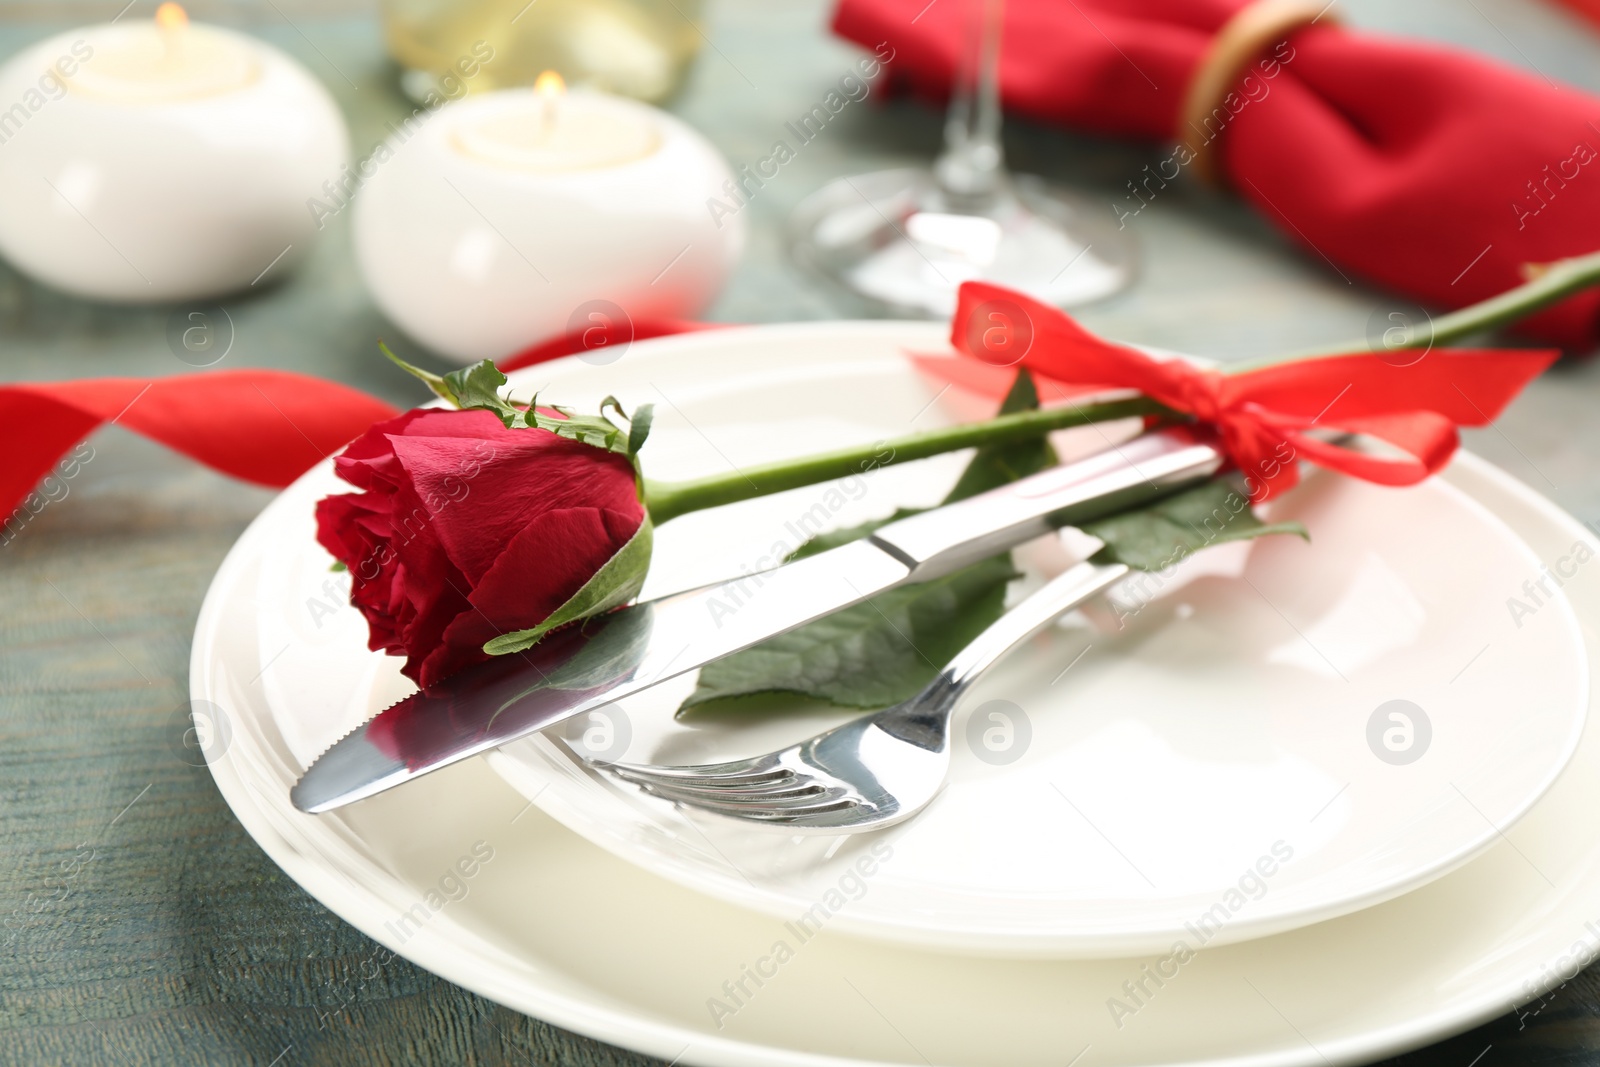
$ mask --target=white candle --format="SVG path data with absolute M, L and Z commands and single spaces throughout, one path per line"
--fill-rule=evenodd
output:
M 348 162 L 348 134 L 328 92 L 295 61 L 259 41 L 221 28 L 190 24 L 177 4 L 165 3 L 152 18 L 85 27 L 35 45 L 0 67 L 0 203 L 0 254 L 37 279 L 87 298 L 132 302 L 164 302 L 213 297 L 277 281 L 308 252 L 318 225 L 306 202 Z
M 255 82 L 262 75 L 256 49 L 236 36 L 199 25 L 191 25 L 181 6 L 171 2 L 160 5 L 153 21 L 135 21 L 114 25 L 95 35 L 95 56 L 67 84 L 68 92 L 120 104 L 152 104 L 194 99 L 237 91 Z
M 543 172 L 590 170 L 630 163 L 655 153 L 662 140 L 656 123 L 639 114 L 609 106 L 605 98 L 586 93 L 569 98 L 559 76 L 547 71 L 535 85 L 532 95 L 517 92 L 508 96 L 504 106 L 458 121 L 453 130 L 454 147 L 465 156 L 501 166 Z
M 534 89 L 509 90 L 465 98 L 441 109 L 420 129 L 399 131 L 357 197 L 355 227 L 358 261 L 379 306 L 409 334 L 437 351 L 465 362 L 500 357 L 555 335 L 596 324 L 585 309 L 601 306 L 635 319 L 693 317 L 714 299 L 743 248 L 743 218 L 715 218 L 706 203 L 733 179 L 727 164 L 701 136 L 669 115 L 639 103 L 590 91 L 565 91 L 548 75 Z

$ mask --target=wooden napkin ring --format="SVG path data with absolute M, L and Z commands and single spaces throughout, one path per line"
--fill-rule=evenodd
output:
M 1188 86 L 1182 110 L 1179 135 L 1192 154 L 1194 172 L 1208 183 L 1220 184 L 1221 176 L 1214 159 L 1213 144 L 1234 114 L 1224 106 L 1227 97 L 1259 55 L 1297 31 L 1324 19 L 1335 24 L 1335 18 L 1323 15 L 1330 5 L 1321 0 L 1256 0 L 1233 15 L 1215 37 Z M 1205 123 L 1220 111 L 1223 119 L 1209 135 Z

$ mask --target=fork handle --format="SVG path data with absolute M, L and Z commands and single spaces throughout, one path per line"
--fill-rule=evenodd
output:
M 1080 606 L 1106 590 L 1131 572 L 1126 564 L 1100 564 L 1084 561 L 1058 576 L 1002 616 L 959 652 L 921 694 L 906 705 L 917 707 L 922 713 L 949 714 L 966 690 L 990 667 L 1019 644 L 1047 627 L 1063 614 Z

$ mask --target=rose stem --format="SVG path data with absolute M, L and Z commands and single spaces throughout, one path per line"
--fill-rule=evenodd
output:
M 827 453 L 748 468 L 727 474 L 675 483 L 645 480 L 645 501 L 656 524 L 693 511 L 756 497 L 964 448 L 1030 439 L 1057 429 L 1134 416 L 1182 416 L 1145 397 L 1132 398 L 1018 413 L 982 422 L 959 425 Z M 1507 324 L 1600 282 L 1600 252 L 1529 267 L 1532 280 L 1497 296 L 1432 320 L 1432 330 L 1418 330 L 1383 350 L 1412 349 L 1446 343 Z M 1362 354 L 1374 349 L 1364 340 L 1339 346 L 1253 361 L 1232 362 L 1221 369 L 1226 373 L 1237 373 L 1281 363 L 1320 357 Z
M 1496 296 L 1433 319 L 1431 329 L 1412 330 L 1406 339 L 1382 346 L 1384 351 L 1420 348 L 1443 344 L 1509 324 L 1535 311 L 1600 282 L 1600 251 L 1584 255 L 1526 267 L 1531 280 Z M 1369 341 L 1364 339 L 1337 346 L 1299 352 L 1287 357 L 1276 357 L 1231 363 L 1224 368 L 1226 372 L 1235 373 L 1300 359 L 1362 354 L 1375 350 Z
M 653 520 L 657 525 L 686 513 L 769 494 L 978 445 L 1010 443 L 1039 437 L 1050 431 L 1102 421 L 1148 415 L 1181 417 L 1178 413 L 1142 396 L 1008 414 L 978 423 L 966 423 L 799 458 L 744 468 L 733 472 L 682 482 L 644 481 L 644 499 Z

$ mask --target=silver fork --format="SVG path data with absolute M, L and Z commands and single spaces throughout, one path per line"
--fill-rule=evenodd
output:
M 920 693 L 899 705 L 843 725 L 786 748 L 744 760 L 695 766 L 662 766 L 595 761 L 596 765 L 664 799 L 794 833 L 848 834 L 877 829 L 908 819 L 929 804 L 942 787 L 949 765 L 949 734 L 953 713 L 961 697 L 981 675 L 1013 648 L 1064 614 L 1100 594 L 1130 572 L 1126 565 L 1084 562 L 1063 573 L 997 620 L 962 650 Z

